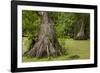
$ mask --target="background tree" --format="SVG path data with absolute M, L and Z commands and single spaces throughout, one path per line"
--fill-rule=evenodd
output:
M 89 19 L 89 14 L 85 14 L 86 13 L 76 14 L 76 22 L 79 27 L 78 31 L 75 37 L 75 39 L 83 40 L 88 38 L 90 38 L 88 37 L 89 36 L 88 34 L 89 34 L 88 32 L 89 32 L 89 26 L 88 25 L 90 24 L 90 21 L 89 21 L 90 19 Z M 87 26 L 87 27 L 86 26 Z M 77 27 L 76 28 L 77 28 Z M 87 36 L 88 35 L 88 36 Z

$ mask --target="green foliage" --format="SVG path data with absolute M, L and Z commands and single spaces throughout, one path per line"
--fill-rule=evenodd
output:
M 22 12 L 22 26 L 23 30 L 22 28 L 23 34 L 24 36 L 27 35 L 31 37 L 32 36 L 37 36 L 39 31 L 40 18 L 39 17 L 37 13 L 38 12 L 24 10 Z
M 68 38 L 74 38 L 79 31 L 82 23 L 81 23 L 82 21 L 85 25 L 84 28 L 85 26 L 85 31 L 84 29 L 86 37 L 89 38 L 90 36 L 90 15 L 87 13 L 73 13 L 69 12 L 71 13 L 67 12 L 47 12 L 49 13 L 49 17 L 54 23 L 54 29 L 57 37 L 60 38 L 62 37 L 65 38 L 63 37 Z M 22 25 L 23 29 L 22 32 L 23 30 L 23 35 L 28 35 L 30 37 L 37 37 L 39 32 L 39 28 L 41 23 L 40 16 L 39 17 L 38 12 L 34 11 L 23 10 L 22 13 Z
M 54 21 L 55 25 L 54 25 L 56 33 L 58 37 L 65 37 L 66 32 L 71 29 L 71 27 L 70 29 L 71 25 L 75 22 L 75 17 L 74 13 L 70 13 L 66 12 L 67 13 L 63 12 L 65 13 L 57 12 L 52 12 L 54 13 L 49 13 L 50 15 L 50 19 L 51 17 Z

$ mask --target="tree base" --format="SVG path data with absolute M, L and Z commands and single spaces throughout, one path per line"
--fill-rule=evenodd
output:
M 86 40 L 87 38 L 85 36 L 84 31 L 80 31 L 74 39 L 77 40 Z
M 28 55 L 32 57 L 39 57 L 37 58 L 41 57 L 45 57 L 54 56 L 62 55 L 63 53 L 62 47 L 60 46 L 58 42 L 55 42 L 54 45 L 52 41 L 49 41 L 51 40 L 46 38 L 46 37 L 41 39 L 33 46 L 33 48 L 29 51 L 27 52 L 27 56 Z

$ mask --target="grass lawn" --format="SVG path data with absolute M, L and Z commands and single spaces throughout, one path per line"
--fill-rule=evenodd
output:
M 53 57 L 38 58 L 31 57 L 27 56 L 24 55 L 22 59 L 23 62 L 29 62 L 44 61 L 48 61 L 63 60 L 70 60 L 85 59 L 89 59 L 90 57 L 90 40 L 80 40 L 66 39 L 60 39 L 62 38 L 58 39 L 60 43 L 65 49 L 67 52 L 67 54 L 61 56 Z M 24 38 L 23 39 L 23 50 L 22 48 L 23 53 L 28 50 L 29 45 L 30 43 L 30 39 L 29 41 L 26 37 Z

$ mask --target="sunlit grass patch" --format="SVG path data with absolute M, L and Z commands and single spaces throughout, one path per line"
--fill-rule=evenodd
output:
M 90 40 L 76 40 L 63 38 L 59 38 L 58 40 L 60 44 L 61 45 L 62 45 L 67 53 L 68 54 L 60 55 L 62 56 L 53 57 L 49 56 L 51 57 L 47 57 L 39 58 L 31 57 L 24 55 L 23 54 L 22 61 L 25 62 L 30 62 L 45 61 L 51 61 L 66 60 L 70 60 L 85 59 L 89 59 L 90 57 Z M 30 43 L 30 39 L 29 41 L 26 37 L 24 38 L 23 39 L 23 53 L 27 51 Z

